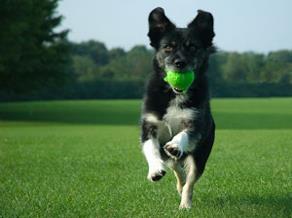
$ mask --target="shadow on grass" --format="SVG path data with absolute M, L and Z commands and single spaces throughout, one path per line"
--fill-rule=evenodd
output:
M 18 121 L 64 123 L 72 124 L 107 125 L 139 125 L 141 104 L 136 101 L 130 101 L 126 103 L 113 103 L 109 101 L 99 102 L 90 102 L 82 101 L 76 102 L 72 101 L 67 103 L 62 102 L 42 103 L 43 102 L 25 103 L 0 104 L 0 121 Z M 250 113 L 218 112 L 214 111 L 214 116 L 216 123 L 217 129 L 292 129 L 292 114 Z
M 273 216 L 281 214 L 285 217 L 291 217 L 292 213 L 292 209 L 291 205 L 292 199 L 292 194 L 289 194 L 281 196 L 272 196 L 274 195 L 266 196 L 250 196 L 240 197 L 232 196 L 220 198 L 214 198 L 210 201 L 210 208 L 215 206 L 224 211 L 226 208 L 230 208 L 233 210 L 237 210 L 238 214 L 242 214 L 245 217 L 252 217 L 256 214 L 264 214 L 269 212 L 264 210 L 269 207 L 274 213 L 269 215 Z M 207 202 L 209 201 L 204 201 Z
M 71 124 L 108 125 L 139 125 L 139 121 L 140 117 L 138 112 L 126 111 L 118 111 L 114 112 L 103 110 L 96 111 L 90 110 L 68 110 L 60 111 L 43 110 L 39 111 L 18 111 L 20 112 L 2 111 L 0 113 L 0 121 L 16 121 L 41 122 L 64 123 Z

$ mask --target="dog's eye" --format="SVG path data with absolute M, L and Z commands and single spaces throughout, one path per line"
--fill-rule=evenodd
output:
M 192 51 L 194 51 L 198 49 L 197 45 L 193 44 L 189 44 L 188 49 Z
M 188 50 L 190 52 L 196 52 L 199 48 L 197 44 L 192 42 L 186 42 L 184 46 L 186 50 Z
M 170 52 L 174 49 L 173 48 L 171 45 L 165 45 L 163 48 L 165 52 L 169 53 Z

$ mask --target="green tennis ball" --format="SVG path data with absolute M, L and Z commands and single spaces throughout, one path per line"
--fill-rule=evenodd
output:
M 172 87 L 182 91 L 186 91 L 191 85 L 195 79 L 195 75 L 194 71 L 177 71 L 167 70 L 166 72 L 166 76 L 164 77 L 164 81 L 168 82 Z

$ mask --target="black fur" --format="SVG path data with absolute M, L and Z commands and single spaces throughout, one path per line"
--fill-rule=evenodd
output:
M 148 113 L 154 114 L 161 120 L 166 113 L 170 103 L 177 95 L 187 95 L 186 100 L 180 103 L 177 107 L 194 109 L 199 112 L 195 119 L 191 120 L 182 120 L 181 122 L 187 130 L 190 140 L 198 141 L 194 150 L 189 153 L 194 156 L 200 177 L 201 173 L 202 174 L 214 141 L 215 124 L 210 111 L 208 82 L 206 72 L 208 64 L 208 57 L 214 50 L 212 40 L 214 36 L 213 27 L 213 17 L 209 12 L 199 11 L 197 17 L 189 24 L 187 28 L 178 28 L 166 17 L 162 8 L 156 8 L 149 14 L 149 33 L 150 43 L 155 50 L 155 56 L 153 62 L 153 72 L 148 82 L 144 99 L 143 114 Z M 179 70 L 190 69 L 196 72 L 196 79 L 185 94 L 176 93 L 163 79 L 165 75 L 165 68 L 169 68 Z M 141 138 L 143 143 L 151 137 L 157 137 L 157 126 L 142 119 L 142 133 Z M 161 153 L 164 158 L 169 158 L 164 152 L 162 148 L 166 142 L 160 141 Z M 185 153 L 182 158 L 186 155 Z

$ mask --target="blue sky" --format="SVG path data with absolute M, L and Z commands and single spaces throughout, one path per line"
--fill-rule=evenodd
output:
M 69 35 L 70 40 L 79 42 L 94 39 L 104 42 L 108 48 L 117 47 L 128 49 L 135 45 L 140 44 L 149 45 L 147 35 L 148 25 L 147 20 L 149 12 L 155 7 L 160 6 L 164 8 L 167 15 L 178 26 L 183 27 L 195 17 L 198 9 L 206 10 L 211 12 L 215 19 L 215 33 L 216 31 L 215 43 L 220 49 L 230 51 L 244 51 L 267 52 L 280 49 L 292 49 L 292 0 L 245 0 L 241 1 L 237 0 L 184 0 L 180 1 L 176 0 L 169 1 L 163 0 L 147 0 L 143 1 L 133 0 L 124 0 L 120 1 L 116 0 L 64 0 L 60 2 L 58 12 L 65 17 L 61 28 L 69 28 L 71 31 Z

